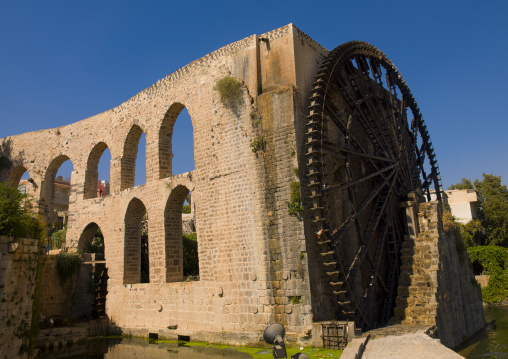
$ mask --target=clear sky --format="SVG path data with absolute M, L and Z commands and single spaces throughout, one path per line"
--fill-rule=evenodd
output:
M 463 178 L 481 178 L 482 172 L 502 175 L 504 185 L 508 180 L 508 104 L 508 0 L 385 1 L 169 1 L 22 1 L 0 0 L 0 138 L 35 130 L 58 127 L 78 121 L 115 107 L 177 69 L 227 44 L 292 23 L 329 50 L 349 40 L 364 40 L 379 48 L 394 62 L 414 94 L 428 127 L 441 171 L 444 187 Z M 174 162 L 175 173 L 185 172 L 190 159 L 183 157 Z

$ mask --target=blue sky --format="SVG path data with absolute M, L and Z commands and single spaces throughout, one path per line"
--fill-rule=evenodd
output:
M 508 101 L 508 6 L 507 0 L 459 1 L 274 1 L 55 1 L 0 1 L 0 138 L 25 132 L 66 125 L 115 107 L 177 69 L 225 45 L 254 34 L 261 34 L 292 22 L 326 48 L 331 49 L 349 40 L 363 40 L 371 43 L 383 51 L 396 65 L 415 96 L 428 127 L 437 156 L 445 187 L 463 178 L 481 178 L 483 172 L 501 175 L 506 185 L 508 178 L 508 121 L 505 108 Z M 176 173 L 187 171 L 191 160 L 182 155 L 173 163 Z M 189 123 L 184 119 L 177 122 L 183 133 L 189 133 Z

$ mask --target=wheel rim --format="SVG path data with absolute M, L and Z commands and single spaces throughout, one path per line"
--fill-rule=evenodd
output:
M 353 320 L 365 329 L 385 324 L 391 316 L 399 271 L 399 252 L 405 232 L 404 218 L 400 209 L 400 203 L 411 191 L 422 190 L 429 201 L 432 189 L 440 201 L 440 177 L 435 154 L 425 125 L 413 95 L 393 64 L 382 52 L 366 42 L 349 42 L 334 49 L 324 61 L 316 77 L 310 100 L 310 112 L 306 125 L 306 148 L 310 210 L 317 229 L 321 257 L 333 292 L 337 319 Z

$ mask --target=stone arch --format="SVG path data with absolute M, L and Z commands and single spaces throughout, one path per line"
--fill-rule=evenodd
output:
M 19 167 L 15 167 L 10 173 L 8 177 L 7 183 L 9 183 L 13 185 L 18 185 L 23 175 L 27 170 L 27 168 L 23 166 L 17 166 Z
M 54 213 L 55 191 L 55 183 L 56 175 L 60 167 L 65 161 L 70 160 L 70 158 L 66 155 L 61 154 L 53 159 L 50 163 L 46 170 L 45 174 L 44 179 L 41 184 L 41 190 L 39 203 L 40 213 L 44 216 L 47 225 L 51 225 L 51 224 L 56 222 L 58 216 Z
M 182 209 L 185 199 L 192 189 L 184 185 L 180 184 L 175 187 L 171 192 L 166 205 L 164 215 L 165 254 L 166 270 L 166 282 L 182 281 L 184 278 L 184 263 L 182 237 Z
M 137 125 L 133 125 L 130 130 L 125 140 L 123 154 L 121 164 L 121 182 L 120 189 L 123 190 L 134 187 L 135 181 L 135 173 L 136 161 L 138 149 L 138 145 L 141 137 L 144 132 L 141 127 Z
M 124 271 L 123 284 L 143 283 L 148 283 L 150 278 L 142 275 L 143 266 L 142 263 L 142 224 L 143 218 L 146 212 L 146 208 L 142 202 L 142 201 L 137 198 L 133 198 L 129 204 L 125 215 L 124 226 Z M 146 271 L 149 272 L 149 268 L 147 266 Z M 148 265 L 148 261 L 145 263 Z
M 172 149 L 172 138 L 174 125 L 179 115 L 185 107 L 182 103 L 176 102 L 169 107 L 162 121 L 159 132 L 159 179 L 162 179 L 171 176 L 173 172 L 172 167 L 173 152 Z
M 91 151 L 88 158 L 86 172 L 85 172 L 84 195 L 83 199 L 97 198 L 97 193 L 98 169 L 99 162 L 104 152 L 108 147 L 106 143 L 102 142 L 98 142 Z
M 85 227 L 80 236 L 78 243 L 78 251 L 85 252 L 89 249 L 89 245 L 91 245 L 94 238 L 100 228 L 95 222 L 91 222 Z

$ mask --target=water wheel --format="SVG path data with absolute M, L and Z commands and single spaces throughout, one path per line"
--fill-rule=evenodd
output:
M 432 190 L 440 201 L 440 177 L 435 154 L 425 125 L 414 97 L 397 69 L 383 53 L 368 43 L 355 41 L 341 45 L 331 52 L 320 67 L 312 89 L 310 112 L 306 124 L 306 148 L 309 197 L 307 207 L 317 230 L 316 235 L 325 271 L 333 292 L 336 319 L 356 321 L 357 326 L 367 329 L 385 324 L 392 314 L 400 265 L 400 248 L 405 232 L 404 214 L 399 203 L 406 200 L 409 192 L 419 190 L 430 200 Z

